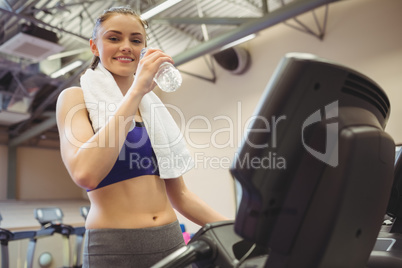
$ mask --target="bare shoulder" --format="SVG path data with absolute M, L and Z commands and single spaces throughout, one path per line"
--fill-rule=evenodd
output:
M 82 96 L 83 92 L 82 94 L 82 89 L 80 87 L 74 86 L 76 87 L 71 87 L 67 88 L 62 91 L 62 94 L 81 94 Z
M 85 107 L 85 103 L 83 93 L 81 88 L 79 87 L 71 87 L 63 90 L 60 94 L 57 100 L 56 107 L 56 112 L 57 118 L 58 120 L 64 118 L 73 111 L 75 115 L 76 114 L 80 114 L 83 113 L 84 116 L 88 116 Z
M 63 90 L 58 97 L 56 107 L 56 112 L 59 112 L 65 109 L 68 109 L 72 107 L 77 105 L 84 104 L 84 98 L 82 90 L 80 87 L 71 87 Z
M 79 87 L 71 87 L 64 89 L 60 94 L 58 98 L 58 102 L 62 102 L 72 100 L 78 101 L 81 100 L 83 101 L 84 100 L 83 93 L 82 89 Z

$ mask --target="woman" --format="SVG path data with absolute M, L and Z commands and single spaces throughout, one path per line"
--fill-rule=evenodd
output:
M 91 206 L 86 222 L 87 233 L 84 254 L 84 267 L 149 267 L 172 252 L 184 245 L 183 239 L 174 209 L 197 224 L 203 225 L 209 222 L 226 220 L 187 189 L 181 175 L 185 170 L 173 178 L 161 174 L 175 169 L 162 170 L 161 163 L 156 163 L 156 149 L 152 149 L 150 139 L 153 125 L 160 126 L 143 121 L 144 115 L 149 113 L 145 99 L 152 95 L 155 85 L 153 78 L 159 67 L 164 62 L 173 63 L 173 59 L 158 49 L 149 49 L 141 61 L 140 52 L 146 45 L 146 23 L 128 7 L 120 7 L 107 10 L 97 19 L 89 46 L 94 56 L 93 63 L 81 79 L 81 87 L 66 88 L 60 95 L 57 104 L 57 120 L 60 136 L 62 158 L 69 173 L 76 184 L 87 190 Z M 97 117 L 102 117 L 100 97 L 103 93 L 106 97 L 102 100 L 109 103 L 105 111 L 109 113 L 102 123 Z M 150 159 L 145 166 L 133 165 L 133 159 L 131 154 Z M 109 90 L 115 86 L 118 93 Z M 89 109 L 91 102 L 97 104 Z

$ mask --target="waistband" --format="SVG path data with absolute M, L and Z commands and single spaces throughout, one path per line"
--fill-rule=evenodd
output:
M 159 252 L 164 252 L 176 247 L 184 242 L 184 240 L 178 220 L 166 225 L 153 227 L 130 229 L 114 229 L 110 228 L 100 229 L 86 229 L 86 246 L 84 250 L 94 253 L 101 254 L 121 254 L 125 252 L 128 254 L 136 253 L 137 254 L 145 254 Z

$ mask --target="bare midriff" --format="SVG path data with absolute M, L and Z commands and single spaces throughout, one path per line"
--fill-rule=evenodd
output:
M 115 228 L 120 229 L 143 228 L 166 225 L 177 220 L 176 214 L 169 201 L 166 191 L 164 180 L 154 175 L 145 175 L 116 183 L 88 192 L 88 194 L 91 204 L 91 208 L 86 220 L 86 228 L 89 229 Z

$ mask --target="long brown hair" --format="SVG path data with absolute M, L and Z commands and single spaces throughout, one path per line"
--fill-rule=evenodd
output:
M 131 15 L 138 19 L 140 23 L 141 23 L 145 30 L 148 28 L 148 22 L 144 20 L 129 6 L 122 6 L 118 7 L 112 7 L 104 11 L 96 20 L 92 35 L 92 40 L 95 40 L 100 27 L 104 21 L 105 21 L 112 16 L 117 14 L 130 15 Z M 94 55 L 91 63 L 89 67 L 94 70 L 97 66 L 100 61 L 99 57 Z M 145 39 L 145 46 L 147 46 L 147 41 L 148 36 L 146 36 Z

